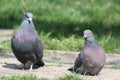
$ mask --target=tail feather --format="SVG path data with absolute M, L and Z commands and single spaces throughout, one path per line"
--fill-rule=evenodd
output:
M 34 68 L 38 68 L 44 66 L 46 64 L 41 60 L 37 61 L 33 66 Z
M 74 67 L 70 68 L 67 70 L 74 72 L 76 72 L 76 68 Z
M 79 69 L 75 67 L 70 68 L 68 70 L 72 72 L 79 73 Z

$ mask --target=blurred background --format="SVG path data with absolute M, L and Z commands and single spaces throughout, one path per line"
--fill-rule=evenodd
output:
M 95 35 L 96 38 L 99 44 L 104 48 L 107 53 L 120 53 L 120 0 L 0 0 L 0 29 L 11 30 L 16 31 L 21 23 L 23 14 L 26 12 L 32 12 L 33 14 L 33 21 L 42 42 L 44 46 L 44 49 L 53 50 L 63 50 L 76 51 L 80 51 L 83 47 L 84 43 L 84 39 L 82 38 L 84 29 L 91 29 Z M 11 52 L 10 45 L 10 40 L 4 40 L 0 41 L 0 51 L 7 52 Z M 2 36 L 2 30 L 0 33 Z M 9 34 L 7 31 L 5 32 Z

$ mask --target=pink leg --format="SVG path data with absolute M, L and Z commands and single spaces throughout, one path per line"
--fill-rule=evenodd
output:
M 30 71 L 32 71 L 33 64 L 31 65 L 30 66 Z
M 23 68 L 21 69 L 25 70 L 25 64 L 23 64 Z

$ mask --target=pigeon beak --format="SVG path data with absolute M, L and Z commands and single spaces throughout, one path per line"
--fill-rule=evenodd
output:
M 32 18 L 28 18 L 29 24 L 32 20 Z
M 28 18 L 29 21 L 32 21 L 32 18 Z
M 84 34 L 83 38 L 87 38 L 87 35 Z

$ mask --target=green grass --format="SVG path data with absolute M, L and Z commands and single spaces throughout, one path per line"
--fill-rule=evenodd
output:
M 51 33 L 44 34 L 46 33 L 42 32 L 40 33 L 40 37 L 44 47 L 44 50 L 63 50 L 67 51 L 65 50 L 74 51 L 81 51 L 84 46 L 84 40 L 81 35 L 80 37 L 77 36 L 76 38 L 76 35 L 73 35 L 66 38 L 67 37 L 61 36 L 57 38 L 57 37 L 52 38 L 54 37 L 51 37 Z M 120 41 L 119 43 L 120 38 L 117 38 L 117 39 L 113 36 L 110 34 L 105 36 L 104 36 L 100 38 L 97 36 L 96 37 L 97 40 L 100 45 L 104 48 L 107 53 L 113 53 L 111 54 L 115 53 L 118 53 L 119 55 L 120 51 Z M 10 41 L 0 41 L 0 51 L 3 52 L 11 52 L 11 50 Z
M 120 65 L 114 65 L 111 67 L 109 68 L 120 70 Z
M 10 41 L 0 41 L 0 52 L 13 52 L 11 50 Z
M 83 31 L 86 29 L 91 29 L 94 33 L 99 44 L 104 48 L 107 53 L 120 53 L 120 36 L 119 38 L 120 30 L 120 21 L 120 8 L 120 1 L 118 0 L 70 0 L 17 0 L 19 1 L 13 0 L 0 0 L 0 8 L 1 6 L 0 13 L 0 28 L 8 28 L 17 29 L 21 22 L 23 13 L 29 11 L 33 13 L 33 20 L 36 28 L 40 36 L 44 46 L 44 49 L 61 50 L 65 50 L 80 51 L 83 47 L 84 43 L 83 45 L 84 40 L 82 39 Z M 6 50 L 10 49 L 9 44 L 7 45 L 2 43 L 9 43 L 7 42 L 0 42 L 0 46 L 3 46 L 1 50 L 1 47 L 0 50 L 6 51 Z M 18 3 L 20 4 L 15 4 Z
M 66 50 L 77 51 L 81 49 L 83 44 L 82 45 L 83 41 L 81 38 L 75 38 L 75 36 L 73 35 L 67 38 L 63 36 L 61 36 L 58 38 L 51 38 L 50 33 L 46 34 L 40 33 L 40 37 L 45 49 L 58 50 Z
M 66 75 L 64 76 L 63 76 L 57 79 L 58 80 L 86 80 L 86 79 L 77 75 Z
M 2 76 L 0 80 L 49 80 L 46 78 L 38 78 L 34 75 L 30 74 L 31 75 L 24 75 L 20 76 L 22 75 L 14 76 Z
M 2 76 L 0 79 L 1 80 L 50 80 L 52 79 L 44 78 L 38 78 L 34 75 L 22 75 L 24 76 L 19 75 L 17 76 Z M 59 77 L 54 80 L 86 80 L 86 79 L 76 75 L 64 75 L 66 76 Z
M 5 76 L 1 77 L 1 80 L 38 80 L 38 78 L 36 76 L 32 75 L 26 75 L 22 76 Z

